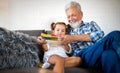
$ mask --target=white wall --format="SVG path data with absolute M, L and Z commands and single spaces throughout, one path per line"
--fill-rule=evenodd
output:
M 51 22 L 62 21 L 66 22 L 67 24 L 67 20 L 64 9 L 65 5 L 66 4 L 70 1 L 68 0 L 0 0 L 0 5 L 1 3 L 1 2 L 6 1 L 3 5 L 7 5 L 2 7 L 4 10 L 4 8 L 8 9 L 6 11 L 1 9 L 0 10 L 1 11 L 3 11 L 2 13 L 0 12 L 0 26 L 6 27 L 6 28 L 14 30 L 18 29 L 29 30 L 34 29 L 32 30 L 40 29 L 44 29 L 48 30 L 50 29 L 49 25 L 50 27 Z M 75 0 L 77 1 L 81 4 L 83 12 L 84 12 L 84 16 L 83 20 L 87 22 L 88 21 L 96 21 L 103 30 L 107 33 L 113 30 L 120 30 L 120 0 Z M 8 12 L 8 16 L 7 14 Z
M 9 16 L 8 12 L 9 12 L 8 6 L 9 4 L 9 0 L 0 0 L 0 27 L 6 27 L 6 28 L 10 26 L 9 23 Z

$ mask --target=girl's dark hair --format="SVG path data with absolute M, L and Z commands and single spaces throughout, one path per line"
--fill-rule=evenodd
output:
M 66 34 L 69 34 L 71 29 L 71 28 L 70 24 L 67 24 Z
M 66 28 L 66 33 L 69 33 L 70 29 L 71 28 L 69 24 L 67 25 L 63 22 L 58 22 L 54 23 L 55 22 L 51 23 L 51 30 L 54 30 L 57 24 L 60 24 L 65 26 Z

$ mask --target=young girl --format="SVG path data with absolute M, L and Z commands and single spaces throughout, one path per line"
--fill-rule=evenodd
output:
M 43 47 L 45 52 L 44 57 L 43 61 L 44 59 L 44 63 L 42 67 L 43 68 L 48 68 L 52 63 L 54 66 L 54 71 L 57 73 L 64 73 L 64 62 L 65 60 L 63 59 L 68 57 L 66 53 L 70 53 L 71 50 L 69 46 L 67 45 L 63 45 L 59 44 L 60 40 L 60 38 L 56 41 L 52 41 L 52 40 L 47 41 L 46 40 L 47 44 L 44 44 Z M 52 34 L 57 35 L 57 37 L 60 37 L 64 36 L 66 34 L 67 26 L 64 22 L 56 22 L 58 23 L 53 23 L 51 24 L 51 28 Z

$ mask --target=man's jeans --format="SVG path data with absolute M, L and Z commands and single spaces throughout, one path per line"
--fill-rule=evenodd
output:
M 89 67 L 97 67 L 102 66 L 102 70 L 106 73 L 120 73 L 120 69 L 119 71 L 120 67 L 120 31 L 113 31 L 107 35 L 101 40 L 95 44 L 87 48 L 82 50 L 78 55 L 78 56 L 82 57 L 82 58 L 85 62 L 85 64 Z

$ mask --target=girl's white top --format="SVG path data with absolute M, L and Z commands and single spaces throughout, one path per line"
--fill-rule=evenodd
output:
M 70 53 L 71 51 L 71 47 L 69 51 L 69 52 L 64 49 L 59 43 L 59 42 L 49 40 L 48 42 L 47 40 L 47 45 L 48 49 L 44 54 L 44 61 L 48 61 L 49 57 L 53 55 L 57 55 L 61 57 L 66 58 L 68 57 L 66 53 Z

